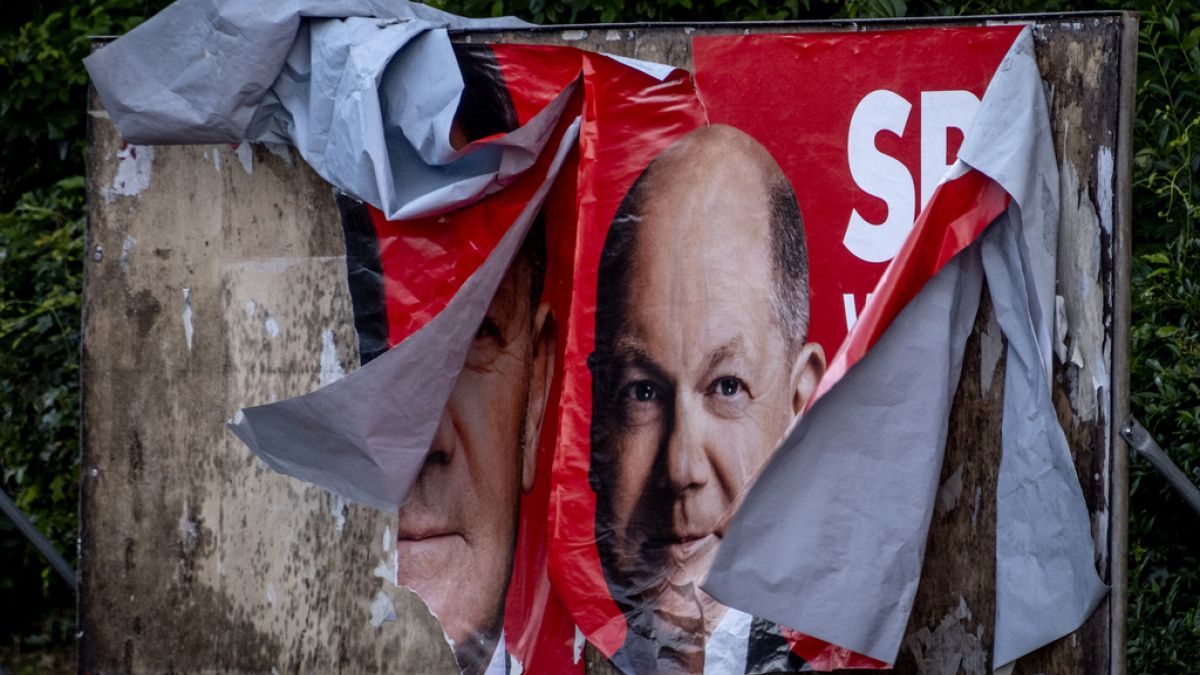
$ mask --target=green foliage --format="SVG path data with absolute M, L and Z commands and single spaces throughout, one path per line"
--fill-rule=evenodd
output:
M 76 509 L 78 498 L 80 301 L 85 190 L 81 176 L 62 180 L 48 189 L 25 194 L 10 212 L 0 214 L 0 352 L 6 355 L 0 362 L 0 485 L 70 561 L 75 557 Z M 69 590 L 14 530 L 6 518 L 0 529 L 0 590 L 13 606 L 44 606 L 44 612 L 6 612 L 0 622 L 9 634 L 30 635 L 32 639 L 64 641 L 70 637 L 72 600 Z
M 1134 309 L 1132 389 L 1134 411 L 1192 481 L 1200 485 L 1200 324 L 1200 280 L 1194 271 L 1200 268 L 1200 247 L 1195 239 L 1179 237 L 1160 245 L 1143 241 L 1139 247 L 1150 250 L 1136 258 L 1132 300 Z M 1200 520 L 1152 467 L 1135 456 L 1132 460 L 1130 538 L 1129 672 L 1135 673 L 1194 672 L 1200 669 L 1200 543 L 1194 535 Z M 1147 182 L 1150 194 L 1158 190 L 1173 191 L 1178 180 L 1168 169 Z M 1184 211 L 1192 208 L 1184 198 L 1169 208 Z M 1169 200 L 1157 201 L 1144 194 L 1148 207 L 1170 204 Z M 1163 229 L 1167 223 L 1160 221 L 1154 224 Z
M 1150 8 L 1144 15 L 1139 50 L 1139 65 L 1142 71 L 1138 89 L 1137 135 L 1140 141 L 1135 157 L 1137 207 L 1145 220 L 1140 222 L 1138 244 L 1160 250 L 1170 244 L 1185 248 L 1193 246 L 1194 224 L 1200 214 L 1200 183 L 1195 178 L 1200 165 L 1200 61 L 1200 25 L 1196 25 L 1200 6 L 1180 10 L 1175 3 Z
M 1131 392 L 1134 413 L 1195 484 L 1200 484 L 1200 274 L 1200 240 L 1195 229 L 1200 213 L 1200 183 L 1196 180 L 1200 151 L 1200 3 L 1168 2 L 1144 8 L 1139 49 L 1139 74 L 1134 167 L 1134 235 L 1135 253 L 1131 297 L 1133 307 Z M 1147 463 L 1135 457 L 1131 460 L 1130 583 L 1128 664 L 1130 673 L 1200 672 L 1200 539 L 1195 536 L 1200 519 Z
M 81 173 L 81 162 L 86 143 L 84 114 L 87 78 L 80 62 L 91 50 L 90 36 L 122 34 L 167 3 L 160 0 L 88 0 L 77 2 L 41 0 L 34 2 L 19 2 L 0 10 L 0 87 L 0 178 L 0 208 L 7 209 L 23 192 L 50 185 L 64 176 Z
M 443 10 L 466 16 L 483 17 L 510 15 L 541 24 L 592 23 L 671 21 L 751 21 L 805 18 L 828 18 L 836 14 L 840 4 L 832 0 L 637 0 L 630 2 L 612 0 L 479 0 L 432 0 L 429 4 Z M 871 0 L 886 3 L 894 0 Z
M 78 443 L 78 367 L 82 237 L 85 194 L 82 176 L 62 180 L 49 189 L 24 195 L 12 212 L 0 214 L 0 351 L 7 355 L 0 365 L 0 477 L 21 510 L 34 513 L 40 528 L 72 558 L 74 541 Z

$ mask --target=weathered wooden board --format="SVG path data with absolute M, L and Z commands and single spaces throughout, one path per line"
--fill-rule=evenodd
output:
M 96 101 L 92 101 L 84 328 L 84 438 L 81 519 L 80 671 L 85 672 L 454 672 L 437 624 L 413 595 L 386 582 L 392 562 L 390 519 L 268 471 L 222 425 L 239 407 L 307 392 L 357 363 L 339 224 L 330 189 L 287 149 L 241 146 L 126 148 Z M 1098 568 L 1115 591 L 1081 630 L 1018 662 L 1017 673 L 1122 673 L 1124 664 L 1125 454 L 1114 432 L 1127 412 L 1130 127 L 1137 21 L 1129 14 L 1035 16 L 1039 62 L 1050 96 L 1064 194 L 1058 277 L 1064 347 L 1056 364 L 1055 397 L 1093 517 Z M 994 593 L 995 494 L 1004 363 L 1003 341 L 986 300 L 970 343 L 957 398 L 921 587 L 897 670 L 904 673 L 981 674 L 990 671 Z M 687 67 L 691 34 L 754 33 L 981 23 L 965 19 L 934 22 L 591 26 L 457 35 L 456 40 L 568 44 Z M 589 672 L 610 672 L 600 655 L 588 651 Z
M 388 517 L 340 501 L 267 469 L 222 425 L 239 407 L 305 393 L 357 361 L 338 216 L 329 187 L 287 151 L 229 147 L 125 148 L 102 112 L 93 108 L 85 320 L 80 670 L 84 672 L 435 672 L 454 672 L 439 629 L 416 598 L 384 581 L 392 562 Z M 143 152 L 144 177 L 115 173 L 117 152 Z M 373 626 L 372 619 L 393 610 L 399 615 L 425 618 Z

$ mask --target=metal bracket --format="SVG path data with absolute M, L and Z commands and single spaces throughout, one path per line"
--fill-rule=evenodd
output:
M 1185 500 L 1198 515 L 1200 515 L 1200 491 L 1174 462 L 1132 415 L 1122 428 L 1120 434 L 1125 441 L 1156 468 Z
M 21 511 L 14 502 L 4 491 L 0 489 L 0 510 L 11 519 L 21 533 L 29 540 L 66 582 L 70 585 L 73 590 L 78 591 L 78 583 L 76 573 L 60 554 L 53 545 Z

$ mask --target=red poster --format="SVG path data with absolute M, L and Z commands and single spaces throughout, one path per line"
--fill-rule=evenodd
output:
M 718 603 L 700 588 L 738 501 L 786 432 L 820 394 L 875 341 L 894 316 L 931 276 L 1007 206 L 1007 196 L 975 172 L 954 173 L 955 156 L 983 94 L 1021 27 L 1001 27 L 694 38 L 694 73 L 646 66 L 564 47 L 459 46 L 466 89 L 453 134 L 462 148 L 525 125 L 572 83 L 578 84 L 555 138 L 578 116 L 578 139 L 476 332 L 419 477 L 398 517 L 399 582 L 419 592 L 440 619 L 465 672 L 581 671 L 576 630 L 626 672 L 773 672 L 887 665 Z M 348 241 L 363 244 L 349 266 L 361 341 L 384 350 L 427 326 L 484 262 L 548 175 L 549 151 L 531 171 L 472 206 L 418 220 L 392 222 L 348 199 L 342 205 Z M 453 521 L 456 537 L 425 536 Z M 945 194 L 923 211 L 942 182 Z

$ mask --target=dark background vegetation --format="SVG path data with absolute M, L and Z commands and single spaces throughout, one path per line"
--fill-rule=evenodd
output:
M 74 564 L 76 556 L 80 421 L 79 394 L 80 320 L 85 193 L 84 184 L 86 74 L 80 62 L 90 49 L 89 35 L 121 34 L 167 4 L 166 0 L 3 0 L 0 13 L 0 484 Z M 1133 411 L 1195 482 L 1200 483 L 1200 248 L 1196 227 L 1200 209 L 1200 0 L 1085 4 L 1071 1 L 971 0 L 967 2 L 884 0 L 443 0 L 433 4 L 469 17 L 512 14 L 538 23 L 739 20 L 1008 13 L 1123 8 L 1142 12 L 1134 167 Z M 1129 673 L 1200 673 L 1200 520 L 1145 462 L 1133 458 L 1130 532 Z M 0 515 L 0 667 L 17 674 L 73 670 L 74 596 L 7 521 Z

